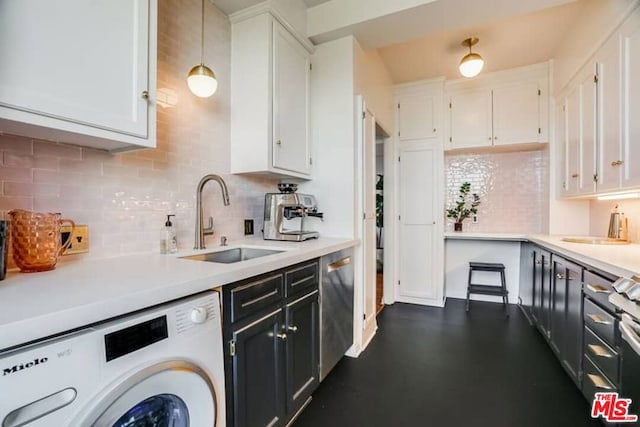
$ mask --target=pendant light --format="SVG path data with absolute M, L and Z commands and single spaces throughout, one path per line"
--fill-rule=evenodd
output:
M 471 47 L 478 43 L 479 39 L 476 37 L 472 37 L 464 40 L 461 45 L 469 48 L 469 53 L 463 57 L 460 63 L 459 68 L 461 74 L 465 77 L 469 78 L 477 76 L 481 71 L 484 65 L 484 60 L 479 54 L 471 52 Z
M 199 97 L 206 98 L 212 96 L 217 89 L 218 84 L 215 74 L 210 68 L 205 65 L 203 60 L 204 54 L 204 38 L 205 6 L 205 0 L 202 0 L 202 11 L 201 34 L 201 62 L 192 68 L 188 74 L 187 82 L 189 88 L 193 94 Z

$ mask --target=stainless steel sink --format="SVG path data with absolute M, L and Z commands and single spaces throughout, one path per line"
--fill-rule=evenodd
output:
M 630 243 L 629 241 L 621 240 L 606 238 L 580 238 L 566 237 L 561 239 L 562 241 L 572 243 L 592 244 L 597 245 L 625 245 Z
M 180 258 L 184 259 L 220 263 L 234 263 L 248 260 L 284 252 L 283 250 L 242 247 L 238 247 L 225 250 L 218 251 L 194 255 L 182 257 Z

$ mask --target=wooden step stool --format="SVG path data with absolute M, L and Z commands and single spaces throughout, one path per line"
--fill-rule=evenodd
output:
M 508 292 L 506 288 L 505 271 L 505 264 L 499 263 L 469 262 L 469 271 L 466 304 L 466 311 L 469 312 L 470 300 L 470 294 L 476 294 L 501 296 L 503 301 L 503 306 L 507 317 L 509 316 L 508 307 Z M 484 271 L 500 273 L 500 284 L 495 285 L 473 284 L 472 279 L 473 271 Z

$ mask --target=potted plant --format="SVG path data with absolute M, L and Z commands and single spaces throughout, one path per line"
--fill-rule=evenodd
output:
M 477 193 L 470 193 L 471 189 L 471 185 L 469 182 L 465 182 L 460 186 L 458 198 L 453 208 L 447 209 L 447 217 L 454 219 L 454 231 L 462 231 L 462 221 L 472 215 L 477 213 L 477 207 L 480 203 L 480 199 Z

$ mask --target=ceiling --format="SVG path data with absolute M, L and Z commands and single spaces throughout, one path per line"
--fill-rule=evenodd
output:
M 260 3 L 264 2 L 264 0 L 209 0 L 214 4 L 227 15 L 229 15 L 240 10 L 253 6 Z M 303 0 L 307 7 L 310 8 L 329 1 L 330 0 Z
M 460 44 L 465 38 L 476 36 L 481 40 L 472 50 L 482 55 L 485 60 L 484 72 L 497 71 L 546 61 L 554 57 L 555 48 L 566 35 L 584 7 L 586 0 L 484 0 L 478 3 L 465 3 L 470 0 L 440 0 L 426 3 L 425 7 L 412 9 L 329 31 L 310 38 L 317 44 L 349 34 L 354 35 L 364 49 L 377 49 L 395 84 L 442 76 L 451 79 L 460 77 L 457 67 L 461 58 L 469 51 Z M 265 0 L 209 0 L 228 15 L 259 3 Z M 334 6 L 338 0 L 303 0 L 307 7 L 314 12 Z
M 379 48 L 378 51 L 395 83 L 409 82 L 439 76 L 450 78 L 459 78 L 458 66 L 460 59 L 469 51 L 460 45 L 464 39 L 473 36 L 479 37 L 479 43 L 473 48 L 474 52 L 481 54 L 485 61 L 484 72 L 502 70 L 542 62 L 553 58 L 556 46 L 564 38 L 584 6 L 584 2 L 575 2 L 535 12 L 467 28 L 443 32 L 407 42 Z

